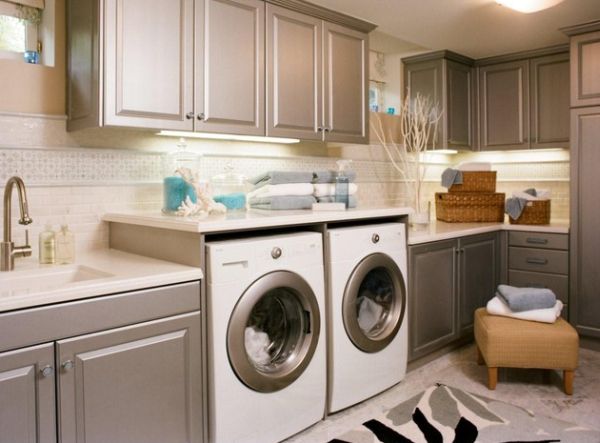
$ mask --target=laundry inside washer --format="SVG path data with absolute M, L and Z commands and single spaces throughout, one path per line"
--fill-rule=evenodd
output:
M 394 288 L 393 283 L 387 271 L 383 268 L 376 268 L 368 272 L 359 289 L 356 301 L 357 305 L 357 319 L 359 326 L 365 334 L 371 337 L 376 337 L 387 323 L 387 318 L 393 308 L 394 298 Z

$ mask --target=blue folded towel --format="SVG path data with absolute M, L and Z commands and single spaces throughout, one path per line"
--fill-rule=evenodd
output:
M 335 195 L 327 195 L 329 196 L 325 196 L 317 197 L 317 201 L 320 203 L 331 203 L 336 201 L 335 199 Z M 355 195 L 349 195 L 348 198 L 348 208 L 356 208 L 357 206 L 357 199 Z
M 334 183 L 337 175 L 337 171 L 331 170 L 324 170 L 320 171 L 313 172 L 312 183 Z M 356 181 L 356 172 L 352 170 L 349 170 L 344 173 L 348 178 L 351 183 Z
M 313 176 L 313 172 L 293 171 L 269 171 L 259 175 L 249 180 L 250 183 L 255 185 L 256 188 L 271 184 L 272 185 L 296 183 L 311 183 Z
M 250 198 L 249 202 L 249 206 L 256 209 L 277 210 L 287 210 L 308 209 L 312 209 L 312 204 L 316 202 L 316 198 L 313 196 L 270 196 L 272 197 L 254 198 Z
M 441 178 L 441 184 L 446 188 L 450 188 L 454 184 L 463 184 L 463 178 L 462 171 L 452 168 L 448 168 L 443 171 Z
M 505 205 L 505 211 L 513 220 L 517 220 L 521 215 L 527 203 L 526 199 L 518 197 L 511 197 L 506 200 Z
M 505 285 L 499 285 L 497 289 L 498 294 L 499 294 L 513 312 L 521 312 L 536 309 L 545 309 L 554 307 L 556 303 L 556 296 L 552 290 L 544 288 L 521 288 Z

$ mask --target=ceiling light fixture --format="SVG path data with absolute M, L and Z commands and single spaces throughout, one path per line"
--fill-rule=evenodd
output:
M 291 144 L 300 142 L 300 139 L 275 137 L 254 136 L 236 135 L 229 134 L 207 133 L 197 132 L 175 131 L 162 130 L 157 135 L 174 137 L 195 138 L 218 140 L 237 141 L 251 142 L 268 143 Z
M 540 11 L 546 9 L 550 8 L 562 2 L 564 0 L 495 0 L 499 4 L 523 13 L 531 13 Z

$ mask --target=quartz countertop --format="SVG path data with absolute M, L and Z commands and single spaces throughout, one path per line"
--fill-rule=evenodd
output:
M 412 228 L 409 229 L 408 244 L 412 245 L 478 234 L 503 230 L 569 234 L 569 222 L 565 220 L 558 220 L 546 225 L 523 225 L 504 223 L 448 223 L 440 221 L 433 221 L 425 228 L 421 230 Z
M 113 250 L 105 249 L 78 256 L 74 265 L 40 265 L 35 258 L 15 259 L 15 270 L 0 273 L 0 312 L 62 302 L 147 288 L 203 279 L 202 269 Z
M 321 211 L 303 210 L 281 211 L 251 209 L 247 211 L 232 212 L 204 217 L 180 217 L 151 212 L 108 213 L 103 217 L 104 221 L 138 225 L 174 230 L 201 233 L 209 233 L 239 231 L 253 229 L 289 226 L 339 221 L 362 220 L 372 218 L 390 217 L 406 215 L 412 212 L 411 208 L 401 207 L 382 206 L 378 207 L 366 207 L 337 211 Z

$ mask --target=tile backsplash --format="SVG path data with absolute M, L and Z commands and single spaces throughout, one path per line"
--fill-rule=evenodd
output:
M 163 155 L 176 147 L 177 139 L 160 137 L 144 131 L 109 129 L 86 130 L 73 133 L 66 132 L 64 117 L 0 114 L 0 185 L 13 175 L 22 176 L 27 186 L 31 215 L 35 222 L 29 229 L 35 252 L 38 234 L 48 222 L 56 227 L 65 220 L 77 235 L 78 251 L 107 247 L 108 242 L 108 226 L 100 220 L 105 212 L 140 210 L 160 211 L 162 202 Z M 304 143 L 297 145 L 268 145 L 188 140 L 190 149 L 202 153 L 201 176 L 207 178 L 219 173 L 230 163 L 236 171 L 250 177 L 269 170 L 314 170 L 335 168 L 335 161 L 341 157 L 353 159 L 352 167 L 357 173 L 359 204 L 385 204 L 406 205 L 407 193 L 404 183 L 377 147 L 353 146 L 342 149 L 337 146 L 332 148 L 320 143 Z M 488 158 L 498 172 L 498 192 L 510 192 L 531 187 L 550 188 L 553 194 L 552 215 L 554 219 L 568 219 L 569 194 L 569 163 L 567 150 L 558 154 L 510 158 L 498 157 Z M 433 202 L 433 192 L 443 191 L 439 184 L 440 173 L 450 164 L 473 159 L 485 159 L 485 155 L 475 153 L 443 158 L 428 165 L 425 189 Z M 15 223 L 13 229 L 15 241 L 19 243 L 24 239 L 24 229 Z M 13 196 L 13 220 L 18 218 L 16 192 Z

